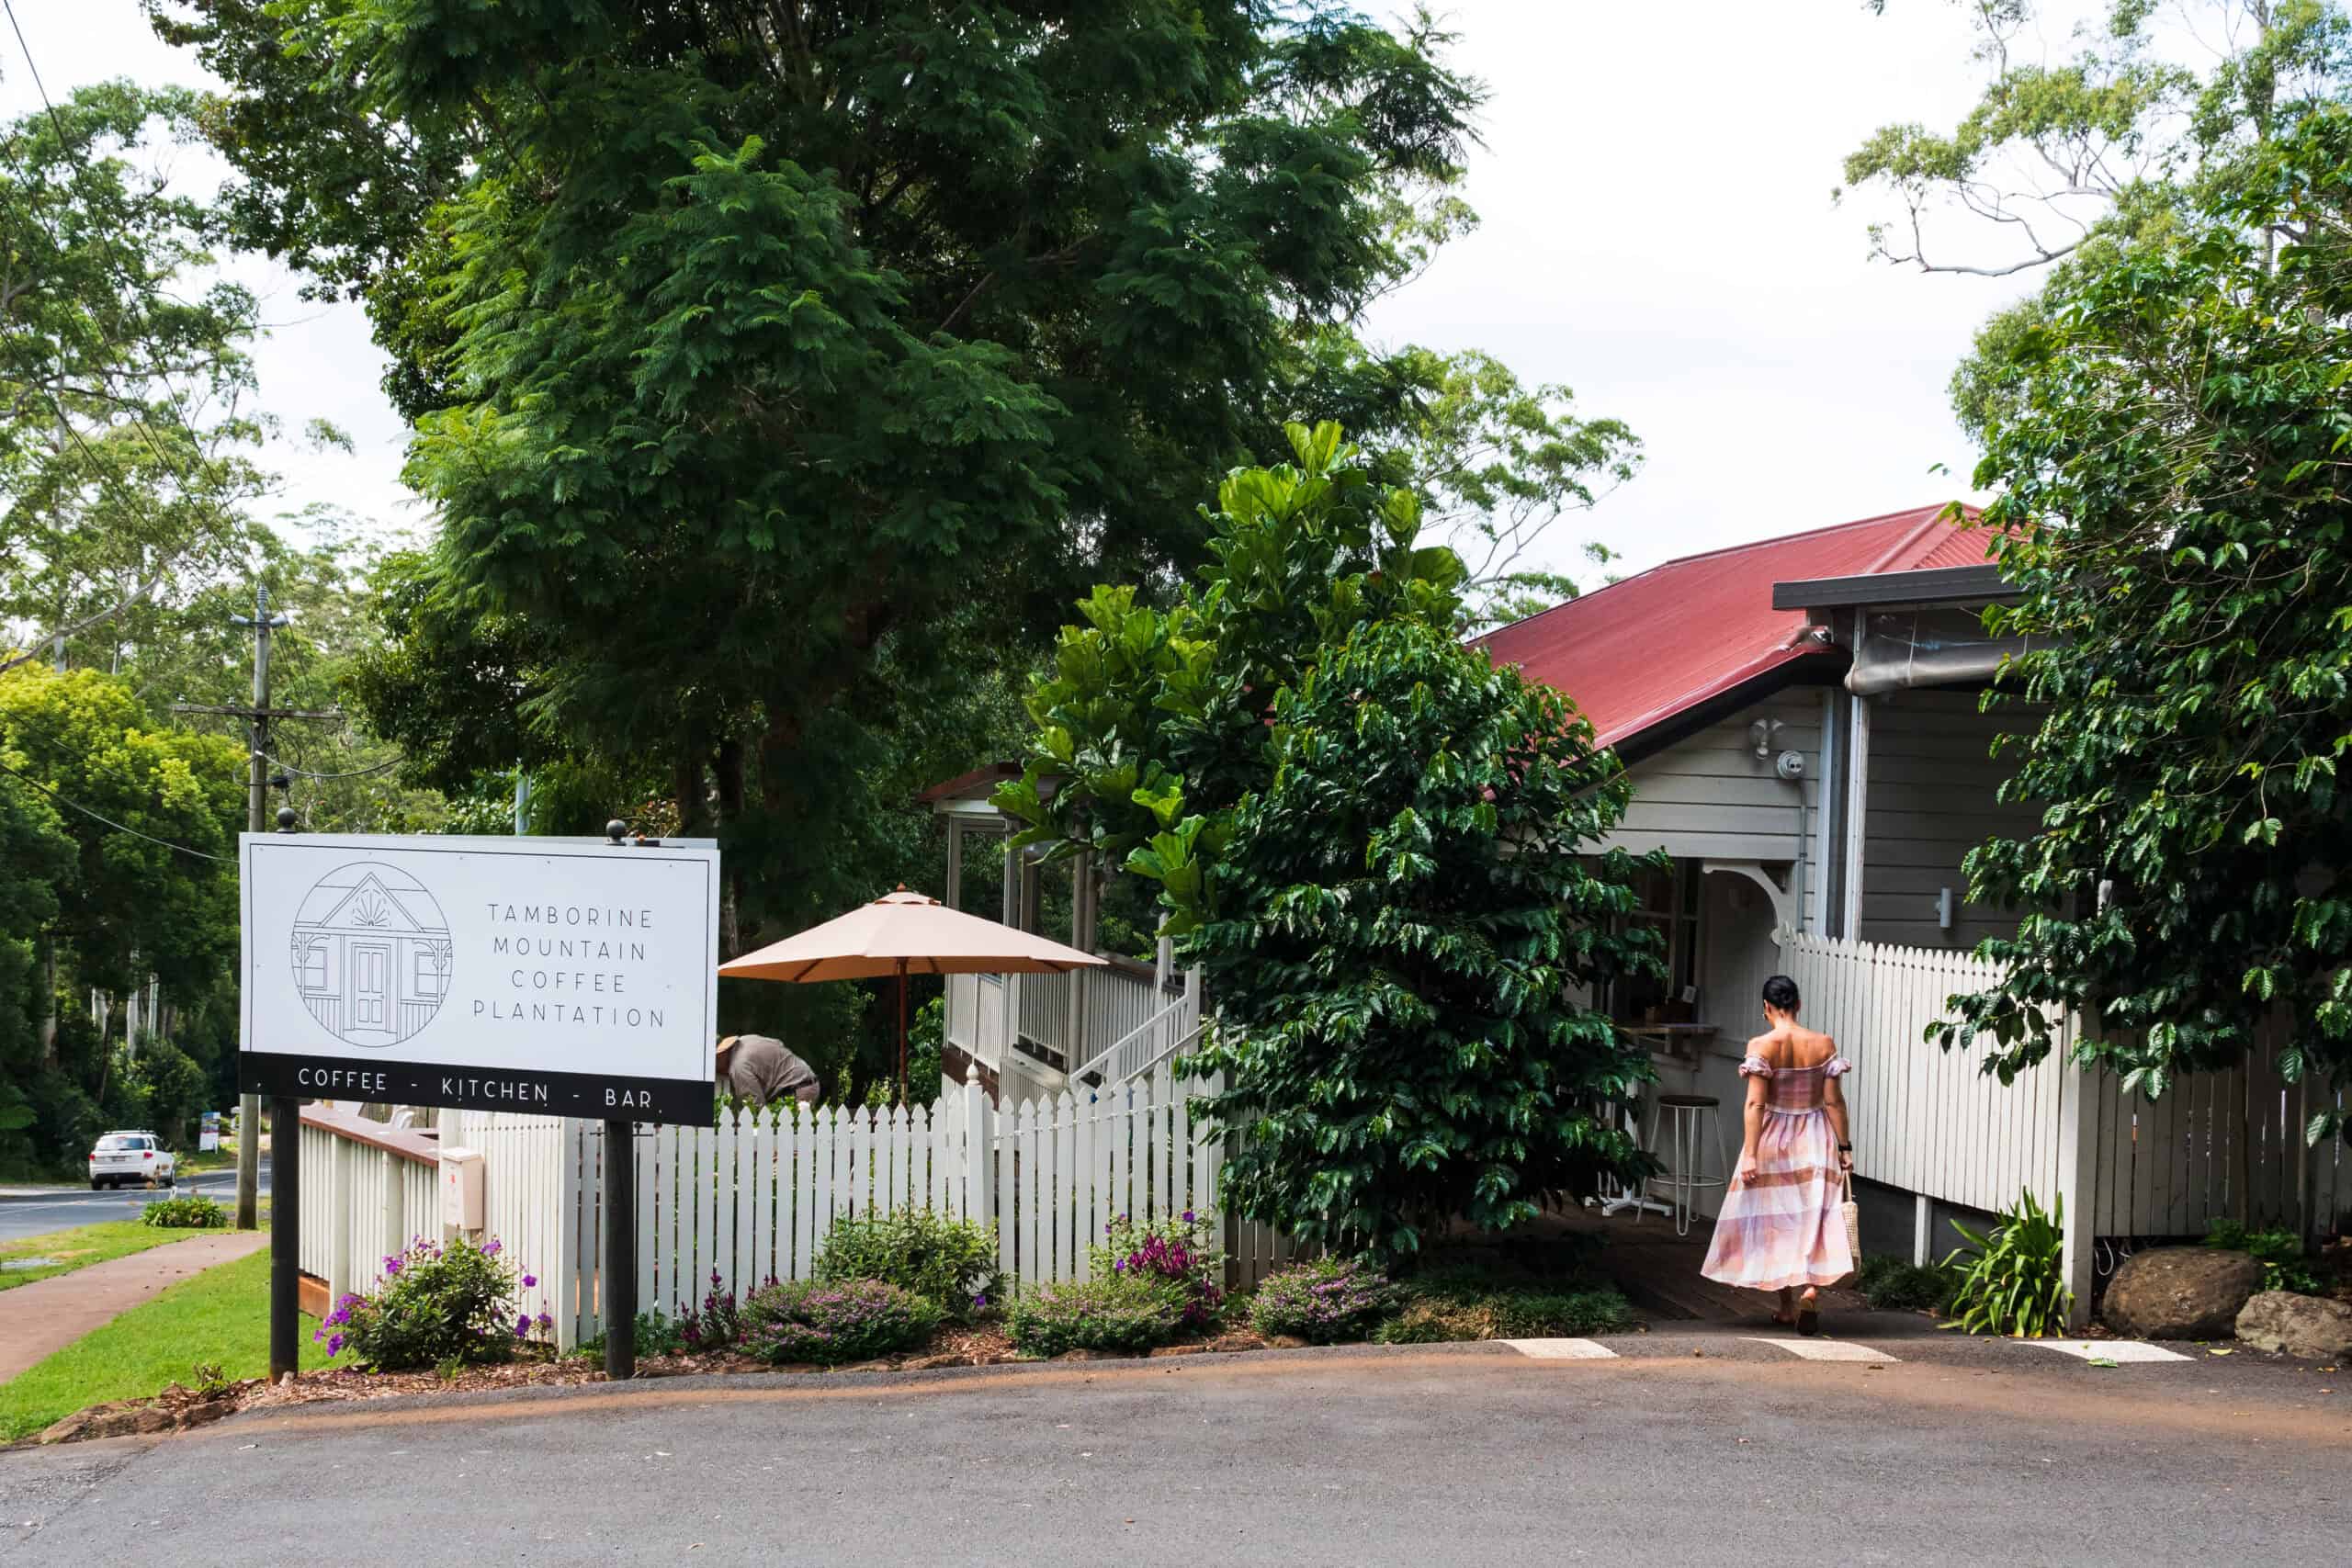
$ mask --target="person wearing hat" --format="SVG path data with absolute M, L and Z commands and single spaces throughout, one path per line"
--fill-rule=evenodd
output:
M 763 1107 L 791 1097 L 811 1106 L 819 1100 L 820 1085 L 813 1069 L 773 1037 L 751 1034 L 720 1038 L 716 1048 L 716 1078 L 718 1089 L 742 1102 Z

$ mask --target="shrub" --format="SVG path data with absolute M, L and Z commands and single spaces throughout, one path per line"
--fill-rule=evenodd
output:
M 2244 1251 L 2264 1266 L 2264 1289 L 2312 1295 L 2325 1294 L 2319 1274 L 2308 1265 L 2301 1237 L 2290 1228 L 2280 1227 L 2253 1232 L 2232 1219 L 2212 1221 L 2205 1245 L 2213 1248 Z
M 709 1274 L 709 1286 L 698 1308 L 680 1302 L 678 1320 L 671 1328 L 676 1348 L 694 1353 L 707 1353 L 733 1347 L 741 1339 L 744 1326 L 742 1308 L 732 1287 L 721 1292 L 722 1277 L 716 1269 Z M 772 1273 L 764 1283 L 771 1285 L 778 1283 Z
M 1413 1291 L 1401 1311 L 1375 1330 L 1374 1340 L 1387 1345 L 1510 1338 L 1561 1337 L 1624 1331 L 1639 1325 L 1640 1318 L 1614 1289 L 1556 1290 L 1515 1286 L 1476 1290 L 1454 1287 Z
M 1118 1272 L 1084 1280 L 1047 1285 L 1016 1302 L 1008 1315 L 1007 1329 L 1015 1348 L 1033 1356 L 1050 1357 L 1076 1349 L 1138 1353 L 1173 1341 L 1182 1331 L 1193 1300 L 1181 1283 L 1149 1274 Z
M 1251 1326 L 1262 1336 L 1294 1336 L 1317 1345 L 1363 1339 L 1400 1303 L 1400 1292 L 1385 1274 L 1363 1259 L 1328 1256 L 1282 1270 L 1263 1280 L 1251 1299 L 1249 1311 Z
M 779 1364 L 802 1362 L 833 1365 L 866 1360 L 915 1346 L 926 1340 L 943 1320 L 943 1308 L 930 1297 L 881 1280 L 812 1280 L 771 1284 L 751 1293 L 742 1303 L 742 1348 L 750 1354 Z
M 1124 1214 L 1107 1224 L 1105 1243 L 1091 1249 L 1094 1272 L 1152 1278 L 1176 1284 L 1185 1293 L 1185 1326 L 1197 1329 L 1214 1325 L 1224 1307 L 1223 1255 L 1211 1240 L 1210 1219 L 1188 1209 L 1178 1218 L 1136 1223 Z
M 687 1346 L 680 1324 L 658 1311 L 639 1311 L 635 1318 L 634 1350 L 639 1357 L 648 1357 L 679 1353 Z M 600 1334 L 580 1343 L 574 1354 L 581 1359 L 602 1360 L 606 1346 L 606 1336 Z
M 229 1222 L 229 1211 L 210 1198 L 190 1194 L 148 1203 L 142 1208 L 141 1224 L 152 1227 L 202 1229 L 225 1227 Z
M 496 1238 L 478 1247 L 461 1238 L 446 1246 L 419 1238 L 404 1252 L 384 1258 L 384 1275 L 372 1295 L 346 1294 L 335 1304 L 313 1337 L 326 1341 L 330 1358 L 350 1349 L 355 1364 L 380 1371 L 417 1370 L 452 1363 L 463 1365 L 507 1359 L 516 1346 L 552 1328 L 552 1320 L 543 1312 L 536 1319 L 516 1310 L 517 1292 L 537 1282 L 503 1259 Z
M 1854 1285 L 1874 1310 L 1947 1312 L 1959 1281 L 1951 1271 L 1939 1264 L 1914 1265 L 1889 1255 L 1871 1255 L 1862 1261 Z
M 882 1280 L 931 1300 L 948 1318 L 960 1321 L 1001 1295 L 1002 1278 L 999 1266 L 996 1226 L 957 1220 L 928 1210 L 900 1210 L 876 1216 L 845 1217 L 833 1223 L 813 1269 L 816 1280 L 831 1282 Z
M 2047 1214 L 2029 1192 L 1984 1236 L 1953 1223 L 1968 1246 L 1954 1249 L 1944 1260 L 1944 1269 L 1960 1270 L 1950 1309 L 1965 1332 L 2004 1334 L 2018 1337 L 2041 1337 L 2063 1330 L 2072 1293 L 2064 1284 L 2062 1259 L 2063 1197 Z

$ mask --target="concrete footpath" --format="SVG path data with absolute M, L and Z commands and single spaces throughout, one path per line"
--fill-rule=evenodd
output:
M 267 1246 L 268 1231 L 207 1233 L 0 1292 L 0 1383 L 9 1381 L 51 1353 L 176 1283 L 217 1264 L 235 1260 Z

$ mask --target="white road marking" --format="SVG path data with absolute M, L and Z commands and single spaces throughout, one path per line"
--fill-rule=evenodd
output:
M 1767 1344 L 1785 1350 L 1803 1359 L 1824 1361 L 1897 1362 L 1901 1359 L 1883 1351 L 1860 1345 L 1826 1339 L 1747 1337 L 1753 1342 Z
M 1507 1339 L 1499 1341 L 1527 1357 L 1534 1359 L 1615 1359 L 1616 1352 L 1588 1338 L 1561 1337 Z
M 2143 1342 L 2117 1340 L 2109 1341 L 2073 1340 L 2069 1341 L 2027 1340 L 2020 1343 L 2073 1356 L 2083 1360 L 2108 1359 L 2118 1363 L 2176 1362 L 2192 1359 L 2179 1353 Z

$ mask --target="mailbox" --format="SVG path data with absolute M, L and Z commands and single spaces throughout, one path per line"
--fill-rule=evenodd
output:
M 446 1227 L 470 1233 L 481 1231 L 485 1223 L 483 1160 L 480 1151 L 456 1146 L 440 1149 L 439 1161 L 442 1224 Z

